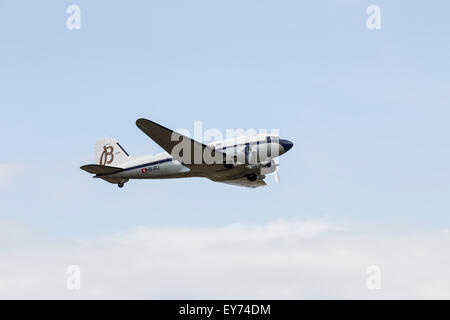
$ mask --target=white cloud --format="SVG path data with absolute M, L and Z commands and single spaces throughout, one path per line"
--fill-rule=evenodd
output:
M 143 227 L 111 237 L 79 243 L 66 243 L 54 244 L 34 241 L 27 246 L 15 247 L 14 243 L 3 242 L 0 246 L 0 298 L 203 298 L 276 298 L 450 298 L 450 256 L 447 249 L 450 244 L 450 234 L 444 231 L 437 234 L 407 234 L 395 235 L 370 231 L 360 232 L 324 223 L 305 223 L 277 221 L 260 225 L 233 225 L 217 228 L 199 228 Z M 66 290 L 66 268 L 70 265 L 80 265 L 82 274 L 81 291 Z M 378 265 L 381 269 L 381 290 L 371 291 L 366 288 L 366 268 L 370 265 Z
M 20 166 L 18 164 L 10 163 L 0 163 L 0 187 L 6 186 L 12 179 L 12 178 L 18 174 L 20 170 Z

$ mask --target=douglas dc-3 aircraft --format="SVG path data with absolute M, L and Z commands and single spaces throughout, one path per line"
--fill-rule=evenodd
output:
M 194 177 L 205 177 L 213 181 L 253 188 L 266 185 L 264 179 L 267 174 L 275 173 L 275 177 L 278 182 L 277 164 L 274 159 L 292 149 L 293 143 L 273 135 L 259 134 L 234 138 L 207 144 L 203 144 L 149 120 L 140 118 L 136 122 L 137 127 L 163 148 L 166 152 L 157 155 L 139 156 L 130 156 L 117 141 L 111 138 L 106 138 L 96 141 L 96 164 L 82 165 L 81 169 L 95 175 L 94 178 L 99 178 L 122 187 L 130 179 L 160 179 Z

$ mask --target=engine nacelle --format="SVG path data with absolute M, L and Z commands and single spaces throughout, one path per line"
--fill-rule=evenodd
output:
M 260 172 L 261 175 L 265 175 L 270 174 L 276 171 L 276 168 L 277 166 L 274 160 L 272 160 L 270 161 L 265 163 L 261 163 Z
M 223 151 L 222 152 L 226 154 L 227 163 L 240 164 L 242 164 L 249 163 L 248 159 L 249 155 L 249 149 L 244 145 L 242 146 L 238 146 L 233 148 L 229 148 Z
M 265 168 L 270 168 L 271 166 L 272 159 L 279 156 L 279 148 L 278 144 L 272 143 L 268 144 L 250 145 L 240 145 L 233 148 L 229 148 L 223 151 L 226 155 L 227 162 L 237 164 L 249 164 L 253 165 L 261 163 L 265 163 Z M 269 172 L 272 173 L 273 171 Z
M 247 166 L 247 167 L 251 173 L 252 172 L 258 176 L 264 176 L 271 173 L 275 172 L 278 165 L 279 164 L 276 164 L 274 160 L 270 161 L 266 162 Z

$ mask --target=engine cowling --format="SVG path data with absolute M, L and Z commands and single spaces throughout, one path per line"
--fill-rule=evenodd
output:
M 228 148 L 227 150 L 223 151 L 226 155 L 226 158 L 231 162 L 235 164 L 240 164 L 249 163 L 249 157 L 250 155 L 248 146 L 242 145 L 244 146 L 240 146 L 233 148 Z
M 261 175 L 265 175 L 270 174 L 276 171 L 276 164 L 274 160 L 269 161 L 264 163 L 261 163 L 260 172 Z
M 245 144 L 247 145 L 240 145 L 233 148 L 228 148 L 222 151 L 226 154 L 227 163 L 231 163 L 235 165 L 240 164 L 247 164 L 263 168 L 263 174 L 268 173 L 273 173 L 275 170 L 275 163 L 273 160 L 272 156 L 278 156 L 278 154 L 271 152 L 267 144 L 253 145 Z

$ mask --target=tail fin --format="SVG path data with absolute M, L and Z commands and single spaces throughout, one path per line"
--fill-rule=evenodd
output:
M 117 166 L 125 162 L 129 159 L 129 155 L 115 139 L 111 138 L 104 138 L 96 141 L 96 149 L 95 160 L 97 164 L 102 165 L 113 166 Z

